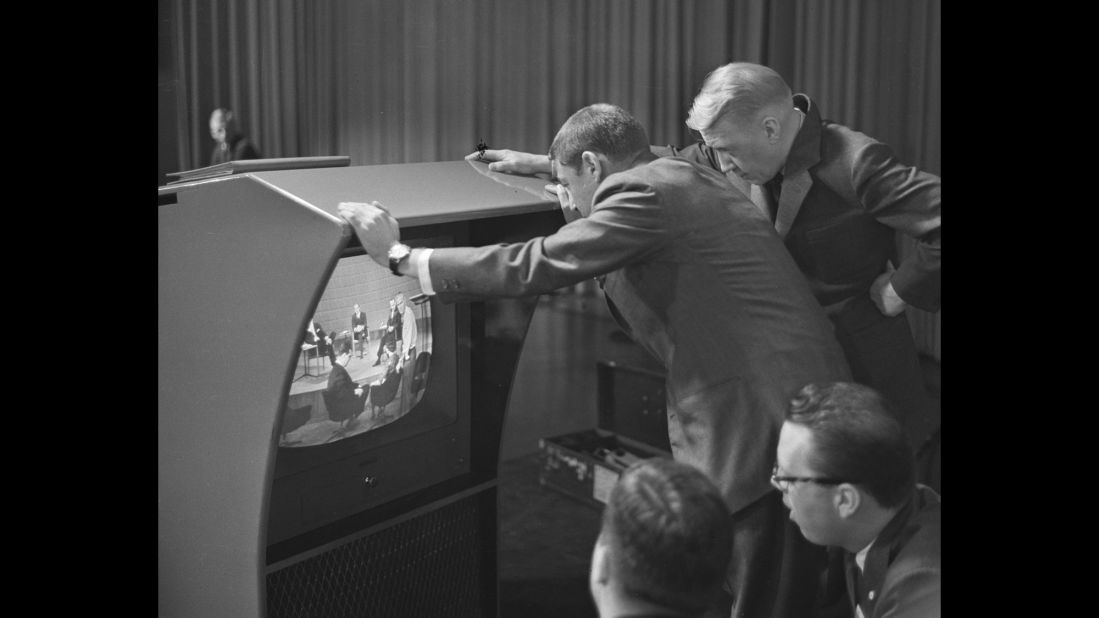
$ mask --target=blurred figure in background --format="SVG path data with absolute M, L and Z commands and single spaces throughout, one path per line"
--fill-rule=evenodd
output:
M 216 143 L 210 158 L 210 166 L 234 160 L 257 159 L 262 158 L 261 154 L 248 138 L 241 133 L 233 112 L 225 108 L 218 108 L 213 111 L 209 120 L 211 136 Z

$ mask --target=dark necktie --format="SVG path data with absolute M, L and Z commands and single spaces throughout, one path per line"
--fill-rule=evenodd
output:
M 846 563 L 847 575 L 852 584 L 852 589 L 854 596 L 852 600 L 855 605 L 859 605 L 862 597 L 861 586 L 861 572 L 855 560 L 853 555 L 848 555 L 845 561 Z
M 769 214 L 772 222 L 776 220 L 777 211 L 778 209 L 781 191 L 781 187 L 783 180 L 783 176 L 780 171 L 769 181 L 764 185 L 769 192 L 771 198 L 771 202 L 769 210 Z

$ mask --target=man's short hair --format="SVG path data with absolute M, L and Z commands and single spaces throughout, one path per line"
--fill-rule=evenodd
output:
M 806 427 L 811 431 L 813 448 L 809 463 L 816 474 L 853 483 L 864 488 L 881 506 L 888 508 L 899 506 L 915 487 L 915 464 L 913 451 L 891 406 L 879 392 L 854 382 L 809 383 L 790 401 L 785 421 Z
M 589 151 L 604 155 L 613 162 L 630 161 L 642 152 L 648 152 L 650 148 L 648 136 L 643 126 L 622 108 L 611 104 L 597 103 L 582 108 L 569 117 L 559 130 L 549 149 L 549 158 L 575 170 L 579 168 L 582 152 Z
M 752 120 L 765 107 L 774 103 L 792 100 L 792 91 L 780 75 L 771 68 L 753 63 L 736 62 L 721 66 L 708 74 L 690 109 L 686 123 L 688 127 L 697 131 L 707 130 L 726 114 L 738 122 Z
M 717 488 L 700 470 L 689 465 L 664 458 L 654 458 L 637 462 L 626 469 L 613 489 L 604 512 L 602 532 L 616 577 L 629 595 L 690 613 L 702 612 L 717 599 L 732 553 L 732 522 L 730 513 Z
M 345 354 L 350 354 L 352 350 L 351 338 L 349 336 L 341 334 L 335 338 L 332 344 L 337 356 Z

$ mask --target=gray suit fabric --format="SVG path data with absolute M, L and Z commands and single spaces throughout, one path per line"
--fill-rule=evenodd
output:
M 434 250 L 429 265 L 433 286 L 443 302 L 538 294 L 605 274 L 604 291 L 634 339 L 661 361 L 667 370 L 667 404 L 670 442 L 675 459 L 698 466 L 714 480 L 734 513 L 771 491 L 769 480 L 784 410 L 790 396 L 809 381 L 850 380 L 850 374 L 829 322 L 769 220 L 719 173 L 681 159 L 665 157 L 610 176 L 599 185 L 590 215 L 567 224 L 551 235 L 516 244 Z

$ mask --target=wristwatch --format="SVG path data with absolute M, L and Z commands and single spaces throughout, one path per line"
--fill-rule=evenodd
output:
M 388 252 L 388 262 L 391 272 L 395 275 L 400 276 L 401 274 L 398 269 L 401 263 L 409 258 L 412 249 L 407 245 L 400 243 L 395 243 Z

